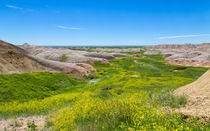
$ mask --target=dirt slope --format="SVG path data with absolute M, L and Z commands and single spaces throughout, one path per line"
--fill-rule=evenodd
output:
M 199 79 L 194 82 L 190 84 L 180 88 L 174 91 L 174 94 L 177 95 L 181 95 L 185 94 L 185 95 L 189 96 L 187 105 L 184 107 L 180 109 L 180 112 L 184 113 L 182 114 L 197 116 L 201 117 L 205 117 L 210 118 L 210 70 L 209 70 L 204 74 L 199 78 Z
M 46 67 L 41 65 L 35 61 L 29 58 L 25 55 L 26 52 L 22 49 L 13 45 L 0 40 L 0 74 L 4 74 L 19 73 L 35 72 L 38 71 L 48 71 L 52 70 Z

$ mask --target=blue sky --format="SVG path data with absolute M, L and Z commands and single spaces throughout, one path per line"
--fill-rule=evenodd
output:
M 178 44 L 187 43 L 197 43 L 210 42 L 210 0 L 0 0 L 0 39 L 15 44 L 22 44 L 26 42 L 30 44 L 39 45 L 117 45 L 144 45 L 180 43 Z

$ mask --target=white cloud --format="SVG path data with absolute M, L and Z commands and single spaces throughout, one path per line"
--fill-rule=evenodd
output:
M 58 25 L 60 26 L 56 26 L 61 29 L 74 30 L 81 30 L 81 28 L 74 27 L 70 27 L 64 26 Z
M 12 5 L 6 5 L 6 7 L 14 9 L 20 10 L 24 12 L 38 12 L 32 9 L 29 9 L 16 6 Z
M 170 39 L 183 38 L 195 37 L 206 36 L 210 36 L 210 34 L 198 34 L 196 35 L 187 35 L 173 36 L 159 37 L 159 39 Z
M 23 8 L 12 5 L 6 5 L 6 7 L 16 9 L 23 10 Z

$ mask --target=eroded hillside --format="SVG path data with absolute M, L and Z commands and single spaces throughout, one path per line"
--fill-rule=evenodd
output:
M 179 88 L 176 90 L 174 92 L 175 95 L 187 95 L 188 97 L 188 102 L 186 106 L 181 108 L 180 111 L 181 112 L 187 115 L 191 115 L 195 116 L 204 117 L 210 118 L 210 70 L 209 70 L 199 78 L 199 79 L 192 83 L 183 87 Z
M 158 45 L 150 47 L 148 48 L 151 48 L 155 50 L 159 50 L 161 54 L 163 54 L 168 61 L 172 64 L 176 64 L 194 66 L 203 66 L 210 67 L 210 43 L 205 43 L 201 44 L 185 44 L 181 45 L 177 44 L 172 44 Z
M 0 74 L 4 74 L 21 73 L 33 72 L 42 71 L 51 71 L 53 70 L 41 65 L 37 62 L 31 59 L 25 55 L 26 52 L 22 49 L 12 45 L 3 41 L 0 41 Z

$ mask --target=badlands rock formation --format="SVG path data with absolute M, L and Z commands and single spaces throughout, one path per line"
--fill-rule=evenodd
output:
M 34 46 L 27 44 L 23 44 L 25 45 L 19 46 L 27 52 L 27 56 L 43 65 L 63 72 L 69 74 L 74 77 L 78 78 L 82 78 L 84 75 L 89 74 L 96 70 L 89 64 L 93 64 L 95 62 L 99 62 L 107 64 L 110 64 L 108 60 L 111 60 L 116 58 L 117 57 L 135 57 L 137 56 L 119 53 L 95 52 L 91 52 L 78 50 L 74 50 L 66 48 L 60 48 L 44 47 Z
M 78 49 L 74 50 L 66 48 L 60 48 L 42 47 L 34 46 L 26 44 L 20 47 L 27 51 L 29 55 L 39 58 L 49 60 L 61 62 L 64 58 L 65 56 L 65 63 L 84 63 L 91 64 L 95 62 L 99 62 L 107 64 L 109 64 L 109 60 L 115 59 L 117 57 L 137 57 L 133 55 L 124 54 L 115 52 L 111 53 L 105 52 L 94 52 L 82 51 Z M 117 50 L 118 52 L 118 49 Z
M 76 78 L 83 79 L 83 76 L 88 75 L 91 73 L 95 71 L 95 69 L 89 64 L 93 64 L 95 62 L 99 62 L 107 64 L 109 64 L 109 60 L 115 59 L 115 57 L 126 57 L 130 56 L 133 57 L 133 56 L 126 54 L 117 53 L 95 52 L 90 52 L 77 50 L 73 50 L 66 48 L 58 48 L 42 47 L 34 46 L 27 44 L 25 44 L 20 48 L 11 44 L 7 43 L 3 41 L 0 41 L 0 74 L 23 73 L 41 71 L 60 71 L 70 75 Z
M 169 63 L 174 64 L 179 64 L 193 66 L 210 66 L 210 43 L 204 43 L 202 44 L 182 44 L 184 45 L 173 44 L 159 45 L 150 47 L 151 49 L 158 50 L 169 60 Z
M 26 44 L 20 47 L 22 48 L 28 52 L 29 54 L 38 58 L 49 60 L 61 62 L 64 56 L 65 57 L 66 57 L 65 63 L 92 63 L 96 62 L 109 63 L 107 59 L 96 57 L 90 57 L 87 55 L 91 55 L 90 53 L 85 51 L 73 50 L 65 48 L 58 48 L 44 47 L 34 46 Z
M 0 74 L 4 74 L 21 73 L 33 72 L 42 71 L 52 71 L 52 69 L 46 67 L 31 59 L 25 55 L 26 52 L 22 49 L 13 45 L 10 44 L 3 41 L 0 41 Z
M 188 98 L 188 102 L 186 106 L 181 108 L 180 110 L 183 114 L 196 116 L 203 117 L 208 117 L 210 120 L 210 70 L 208 70 L 205 74 L 201 76 L 198 80 L 190 84 L 183 87 L 179 88 L 176 90 L 174 92 L 175 95 L 186 95 L 190 98 Z
M 65 63 L 46 59 L 32 55 L 23 49 L 20 48 L 11 44 L 7 43 L 3 41 L 0 41 L 0 74 L 4 74 L 21 73 L 26 73 L 44 71 L 60 71 L 70 75 L 76 78 L 83 79 L 84 74 L 85 75 L 89 75 L 92 71 L 96 71 L 95 70 L 91 65 L 83 63 L 80 63 L 79 65 L 76 63 Z
M 111 52 L 109 53 L 114 52 L 118 53 L 125 52 L 123 53 L 130 52 L 140 52 L 145 50 L 143 48 L 135 47 L 137 48 L 131 47 L 122 47 L 118 48 L 112 47 L 98 47 L 94 48 L 82 47 L 76 47 L 73 49 L 80 50 L 90 51 L 99 52 Z
M 85 48 L 76 48 L 73 50 L 74 49 L 62 48 L 57 48 L 45 47 L 33 46 L 25 43 L 25 44 L 20 47 L 22 48 L 28 52 L 29 52 L 29 54 L 40 58 L 52 60 L 57 61 L 62 61 L 62 57 L 65 55 L 67 58 L 65 62 L 72 63 L 90 63 L 97 62 L 108 63 L 108 60 L 115 59 L 115 57 L 134 57 L 133 55 L 123 54 L 118 52 L 129 51 L 128 49 L 112 49 L 113 52 L 108 52 L 102 51 L 108 49 L 109 51 L 109 48 L 100 48 L 92 49 L 90 49 L 95 51 L 89 52 L 88 53 L 88 48 L 84 47 Z M 136 51 L 140 51 L 141 50 L 136 48 L 137 49 Z M 130 50 L 135 50 L 133 49 L 131 48 Z

